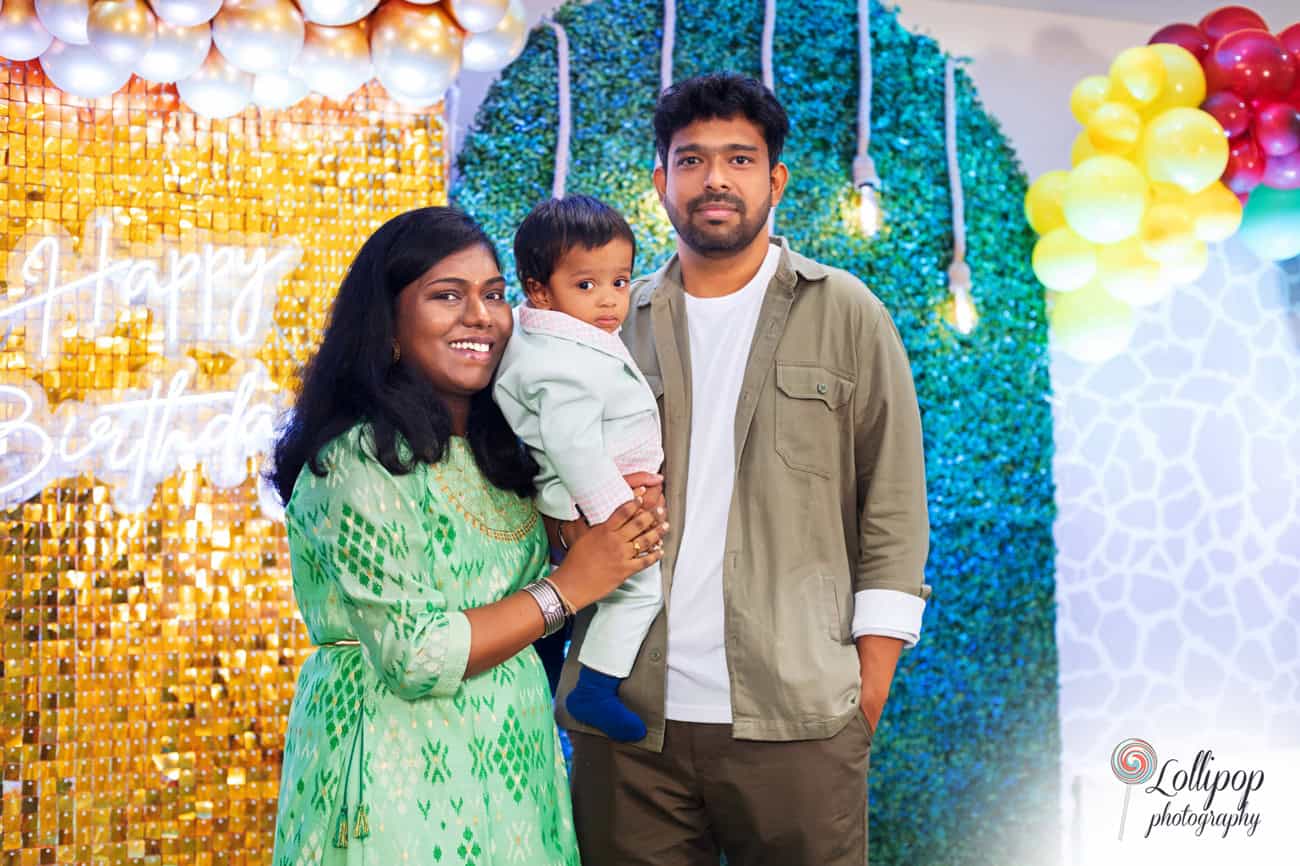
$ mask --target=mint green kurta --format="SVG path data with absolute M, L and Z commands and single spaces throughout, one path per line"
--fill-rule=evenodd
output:
M 357 639 L 361 645 L 325 646 L 310 655 L 301 672 L 286 737 L 273 862 L 274 866 L 444 864 L 459 866 L 575 866 L 579 863 L 564 769 L 544 669 L 531 647 L 483 674 L 463 680 L 471 633 L 463 610 L 497 601 L 545 572 L 548 556 L 545 532 L 532 503 L 493 487 L 479 472 L 466 441 L 452 437 L 446 457 L 434 466 L 420 465 L 409 475 L 392 476 L 362 448 L 358 427 L 327 446 L 325 478 L 303 470 L 285 511 L 295 596 L 314 644 Z M 336 846 L 345 797 L 348 827 L 347 848 Z M 363 803 L 367 822 L 357 821 Z

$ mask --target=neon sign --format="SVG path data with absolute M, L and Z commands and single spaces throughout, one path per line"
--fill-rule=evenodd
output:
M 261 362 L 252 357 L 271 331 L 278 284 L 300 264 L 303 250 L 293 241 L 275 238 L 267 245 L 202 243 L 187 252 L 165 247 L 148 256 L 125 255 L 126 246 L 114 236 L 116 212 L 99 210 L 87 223 L 82 262 L 72 261 L 68 235 L 56 226 L 39 225 L 25 236 L 9 257 L 9 286 L 23 286 L 24 295 L 0 307 L 0 336 L 25 325 L 27 365 L 36 371 L 57 368 L 65 337 L 97 338 L 109 335 L 123 310 L 149 308 L 163 358 L 145 388 L 119 390 L 49 407 L 45 391 L 37 381 L 0 374 L 0 506 L 12 506 L 29 498 L 57 478 L 88 472 L 113 487 L 113 504 L 124 513 L 142 510 L 152 501 L 158 483 L 176 471 L 200 466 L 212 484 L 228 489 L 247 480 L 250 459 L 269 451 L 281 409 L 279 392 Z M 192 390 L 198 366 L 186 353 L 196 349 L 235 357 L 233 388 L 218 391 Z M 264 511 L 277 509 L 263 497 Z

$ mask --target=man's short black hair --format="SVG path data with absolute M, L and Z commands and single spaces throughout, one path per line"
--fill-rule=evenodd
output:
M 778 165 L 789 128 L 789 119 L 785 110 L 770 89 L 751 77 L 734 74 L 708 74 L 681 81 L 664 90 L 658 99 L 653 118 L 656 150 L 663 165 L 668 166 L 668 152 L 673 135 L 698 120 L 729 119 L 741 115 L 761 129 L 769 152 L 770 167 Z
M 634 259 L 636 248 L 635 237 L 628 223 L 618 211 L 594 197 L 583 195 L 570 195 L 560 199 L 549 199 L 536 205 L 518 227 L 514 240 L 516 268 L 521 285 L 526 289 L 530 278 L 543 285 L 548 282 L 558 262 L 570 250 L 578 246 L 593 250 L 621 238 L 632 244 Z

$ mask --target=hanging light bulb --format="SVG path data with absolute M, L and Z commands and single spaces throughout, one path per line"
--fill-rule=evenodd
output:
M 881 183 L 870 155 L 863 154 L 855 158 L 853 165 L 854 184 L 857 189 L 859 199 L 858 206 L 859 226 L 866 237 L 875 237 L 879 232 L 883 223 L 883 215 L 879 199 L 879 194 Z
M 944 311 L 944 317 L 960 334 L 969 335 L 976 326 L 979 318 L 971 294 L 971 275 L 969 267 L 964 260 L 954 260 L 948 268 L 949 286 L 951 298 Z

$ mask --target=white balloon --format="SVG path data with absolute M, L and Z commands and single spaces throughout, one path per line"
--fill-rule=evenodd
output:
M 84 45 L 88 43 L 87 26 L 89 11 L 89 0 L 35 0 L 35 11 L 41 23 L 58 41 L 73 45 Z
M 40 55 L 40 63 L 46 75 L 55 86 L 68 93 L 85 98 L 99 98 L 115 92 L 127 83 L 131 76 L 130 66 L 112 63 L 89 45 L 71 45 L 54 38 L 50 47 Z
M 387 0 L 369 21 L 371 56 L 378 79 L 399 101 L 422 106 L 436 102 L 455 80 L 460 71 L 463 37 L 460 30 L 436 7 L 423 7 L 400 0 Z
M 464 69 L 478 71 L 498 71 L 510 64 L 524 49 L 528 36 L 526 13 L 521 0 L 511 0 L 508 14 L 492 29 L 484 32 L 467 34 L 462 53 Z
M 176 26 L 160 19 L 155 40 L 151 49 L 135 66 L 135 73 L 145 79 L 157 83 L 172 83 L 192 75 L 203 63 L 211 46 L 211 28 L 205 23 L 190 27 Z
M 33 0 L 3 0 L 3 4 L 0 8 L 0 57 L 18 61 L 30 60 L 38 56 L 50 46 L 53 36 L 42 24 L 36 14 Z
M 88 19 L 87 32 L 93 47 L 113 63 L 131 65 L 137 63 L 151 48 L 156 36 L 157 20 L 144 0 L 95 0 L 91 7 Z
M 211 21 L 222 7 L 222 0 L 152 0 L 152 8 L 161 20 L 179 27 L 191 27 Z
M 475 33 L 489 31 L 496 27 L 509 12 L 509 0 L 445 0 L 445 4 L 449 9 L 457 24 L 468 33 Z
M 193 75 L 176 83 L 178 93 L 183 102 L 197 113 L 212 118 L 225 118 L 239 113 L 247 107 L 252 97 L 253 76 L 228 64 L 214 44 L 210 49 L 205 61 Z
M 304 47 L 294 68 L 295 74 L 303 80 L 310 89 L 336 101 L 343 101 L 373 77 L 369 45 L 364 25 L 359 23 L 342 27 L 329 27 L 308 23 Z
M 370 14 L 378 4 L 378 0 L 300 0 L 299 6 L 306 21 L 327 26 L 340 26 L 358 22 Z
M 296 60 L 303 47 L 305 33 L 304 18 L 290 0 L 270 0 L 254 6 L 224 6 L 213 21 L 213 40 L 229 63 L 239 69 L 256 74 L 264 72 L 285 70 Z
M 289 72 L 270 72 L 257 75 L 253 81 L 252 100 L 258 107 L 274 110 L 286 109 L 297 103 L 309 95 L 310 89 L 304 81 Z

